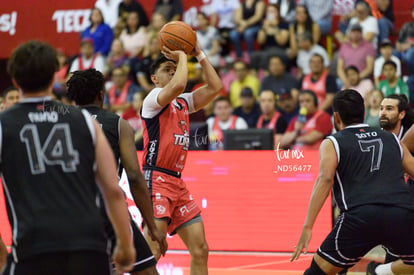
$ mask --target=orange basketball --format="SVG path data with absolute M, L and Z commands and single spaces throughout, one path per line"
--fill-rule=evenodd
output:
M 161 50 L 163 50 L 163 45 L 172 50 L 183 50 L 186 54 L 190 54 L 193 50 L 195 46 L 196 42 L 196 34 L 192 28 L 187 24 L 181 21 L 173 21 L 168 23 L 163 26 L 159 33 L 158 38 L 159 45 Z

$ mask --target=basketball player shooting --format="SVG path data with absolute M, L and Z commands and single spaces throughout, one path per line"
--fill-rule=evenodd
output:
M 171 50 L 165 46 L 161 47 L 163 55 L 151 65 L 151 78 L 155 87 L 144 100 L 142 110 L 142 115 L 144 130 L 144 148 L 143 163 L 144 175 L 151 193 L 156 226 L 166 235 L 168 233 L 172 235 L 177 233 L 183 241 L 191 255 L 191 274 L 207 274 L 208 245 L 205 239 L 204 227 L 199 208 L 193 200 L 181 177 L 181 173 L 184 169 L 189 143 L 189 114 L 200 109 L 215 98 L 222 88 L 221 80 L 196 41 L 193 53 L 201 65 L 204 77 L 207 81 L 206 85 L 190 93 L 184 93 L 188 78 L 187 55 L 181 50 Z M 146 227 L 144 227 L 145 236 L 157 261 L 161 255 L 157 242 L 153 242 Z

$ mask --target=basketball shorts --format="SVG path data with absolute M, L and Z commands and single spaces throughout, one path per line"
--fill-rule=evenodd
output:
M 386 205 L 367 205 L 355 208 L 341 214 L 338 219 L 333 229 L 321 245 L 317 252 L 325 260 L 338 267 L 347 268 L 351 267 L 355 264 L 368 252 L 374 247 L 378 245 L 382 245 L 387 248 L 390 254 L 403 260 L 403 262 L 410 265 L 414 265 L 414 231 L 414 212 L 401 208 Z
M 129 272 L 135 272 L 144 270 L 152 266 L 156 266 L 156 261 L 150 249 L 139 228 L 135 222 L 131 219 L 131 228 L 133 235 L 133 239 L 134 245 L 136 252 L 136 260 L 133 269 Z M 116 239 L 113 230 L 109 235 L 111 242 L 111 255 L 116 244 Z
M 71 252 L 52 252 L 44 253 L 25 259 L 17 261 L 18 263 L 14 262 L 11 254 L 10 253 L 7 259 L 7 266 L 3 274 L 12 275 L 42 275 L 46 274 L 51 275 L 77 275 L 81 274 L 100 275 L 107 275 L 111 274 L 110 260 L 109 255 L 103 252 L 87 251 L 73 251 Z
M 175 230 L 184 224 L 188 222 L 200 214 L 201 212 L 200 208 L 196 204 L 182 179 L 165 173 L 153 170 L 148 170 L 147 173 L 151 173 L 151 176 L 146 175 L 147 181 L 151 194 L 154 216 L 157 219 L 168 219 L 168 232 L 171 236 L 176 233 Z

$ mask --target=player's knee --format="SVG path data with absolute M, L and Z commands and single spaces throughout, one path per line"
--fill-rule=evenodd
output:
M 312 261 L 311 265 L 304 273 L 304 275 L 327 275 L 318 265 L 313 258 Z
M 196 260 L 206 260 L 208 257 L 209 250 L 208 245 L 206 241 L 203 242 L 193 247 L 190 252 L 191 256 Z

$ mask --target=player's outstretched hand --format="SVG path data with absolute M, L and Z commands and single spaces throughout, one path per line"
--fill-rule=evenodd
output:
M 185 54 L 185 52 L 181 50 L 176 50 L 174 51 L 165 46 L 163 46 L 162 51 L 161 51 L 163 55 L 167 58 L 176 62 L 180 61 L 179 60 L 179 56 L 182 54 L 186 55 Z
M 157 228 L 156 228 L 151 231 L 148 231 L 152 240 L 158 243 L 161 255 L 165 256 L 165 254 L 168 248 L 168 243 L 167 243 L 165 235 L 162 232 L 162 231 Z
M 312 230 L 309 228 L 304 227 L 301 235 L 297 245 L 295 246 L 295 250 L 292 255 L 290 261 L 293 261 L 298 259 L 303 250 L 304 249 L 305 249 L 304 254 L 306 254 L 308 249 L 308 245 L 311 239 L 312 234 Z
M 136 259 L 136 252 L 132 242 L 130 244 L 126 245 L 120 245 L 118 241 L 117 242 L 116 247 L 115 247 L 112 258 L 115 264 L 116 273 L 118 274 L 122 274 L 131 270 Z

